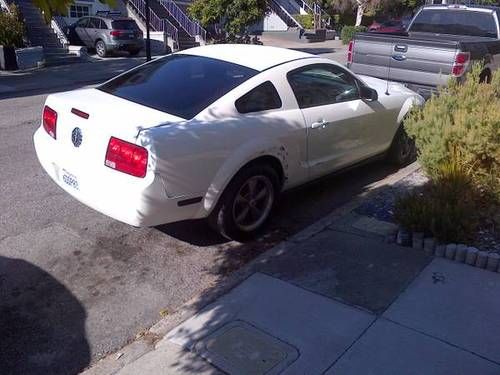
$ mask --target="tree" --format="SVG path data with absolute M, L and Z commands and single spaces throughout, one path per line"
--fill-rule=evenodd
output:
M 61 15 L 66 16 L 69 8 L 74 2 L 73 0 L 32 0 L 34 5 L 40 9 L 44 17 L 46 23 L 49 23 L 54 15 Z M 112 8 L 116 7 L 116 0 L 98 0 L 103 4 L 105 4 Z
M 267 0 L 195 0 L 189 8 L 189 12 L 191 16 L 200 21 L 203 26 L 214 24 L 222 23 L 226 31 L 232 34 L 237 34 L 241 33 L 249 26 L 262 19 L 268 10 Z

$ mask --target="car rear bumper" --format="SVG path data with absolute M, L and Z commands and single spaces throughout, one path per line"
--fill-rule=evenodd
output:
M 94 173 L 86 172 L 69 162 L 59 152 L 54 140 L 40 127 L 34 134 L 34 145 L 38 159 L 43 168 L 56 184 L 79 201 L 97 211 L 127 224 L 138 227 L 147 227 L 201 217 L 205 216 L 200 208 L 201 202 L 186 205 L 182 205 L 189 197 L 168 198 L 165 189 L 165 182 L 160 175 L 148 172 L 147 178 L 141 179 L 110 169 L 103 165 L 99 167 L 104 171 Z M 78 189 L 65 182 L 67 168 L 78 180 Z
M 143 41 L 135 40 L 114 40 L 113 42 L 108 45 L 108 49 L 113 50 L 121 50 L 125 51 L 138 50 L 142 49 L 144 47 L 144 43 Z

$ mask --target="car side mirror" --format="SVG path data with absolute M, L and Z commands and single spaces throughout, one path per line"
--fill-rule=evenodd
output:
M 371 88 L 367 86 L 361 86 L 360 89 L 360 95 L 363 100 L 372 101 L 377 101 L 378 99 L 378 94 L 376 90 Z

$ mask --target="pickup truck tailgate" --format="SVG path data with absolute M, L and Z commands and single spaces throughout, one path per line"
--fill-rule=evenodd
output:
M 416 83 L 430 86 L 445 85 L 451 72 L 453 64 L 459 45 L 457 41 L 444 41 L 428 39 L 421 39 L 415 40 L 410 37 L 379 34 L 358 33 L 355 38 L 353 49 L 353 61 L 347 66 L 356 73 L 368 75 L 383 79 L 408 83 Z

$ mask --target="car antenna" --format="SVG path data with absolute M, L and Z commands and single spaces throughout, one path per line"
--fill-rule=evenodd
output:
M 389 60 L 388 69 L 386 80 L 386 88 L 385 95 L 390 95 L 389 90 L 389 85 L 390 73 L 392 58 L 392 52 L 395 46 L 392 44 L 391 43 L 391 48 L 389 56 Z

